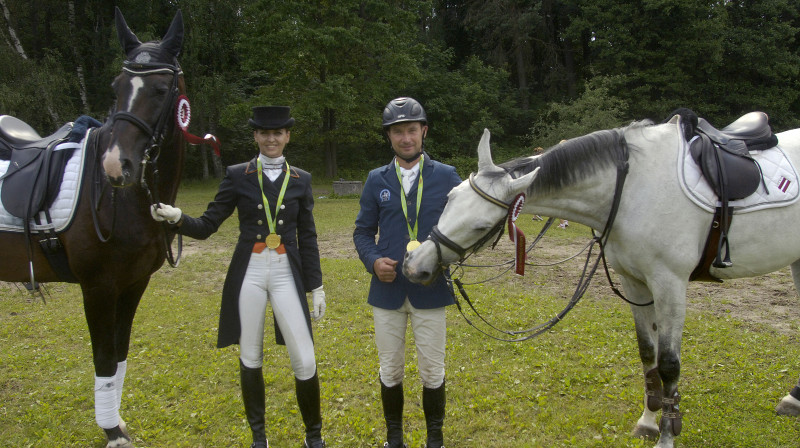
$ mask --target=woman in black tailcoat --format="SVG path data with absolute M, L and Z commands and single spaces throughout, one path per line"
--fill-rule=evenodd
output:
M 249 120 L 260 154 L 248 162 L 228 167 L 215 198 L 200 218 L 190 217 L 177 208 L 162 204 L 153 208 L 153 219 L 173 223 L 181 234 L 198 239 L 208 238 L 237 209 L 240 233 L 223 287 L 217 347 L 240 344 L 240 364 L 241 384 L 246 414 L 253 436 L 252 448 L 267 448 L 268 444 L 265 432 L 265 396 L 262 369 L 266 303 L 273 307 L 277 343 L 287 346 L 295 378 L 297 399 L 306 429 L 305 446 L 312 448 L 325 447 L 321 432 L 320 393 L 311 328 L 311 318 L 320 319 L 325 311 L 325 295 L 323 290 L 316 230 L 313 215 L 313 200 L 310 174 L 286 162 L 283 151 L 290 138 L 290 130 L 294 122 L 288 106 L 261 106 L 253 108 L 253 117 Z M 307 304 L 306 293 L 312 294 L 312 310 Z

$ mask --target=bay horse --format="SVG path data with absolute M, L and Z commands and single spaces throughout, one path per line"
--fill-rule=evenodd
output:
M 80 284 L 91 342 L 95 376 L 94 396 L 96 421 L 106 434 L 109 448 L 132 447 L 131 438 L 119 413 L 133 319 L 139 303 L 152 275 L 161 267 L 167 257 L 174 234 L 151 218 L 150 205 L 159 201 L 174 204 L 183 168 L 185 140 L 176 121 L 176 103 L 185 90 L 183 75 L 177 59 L 182 47 L 184 34 L 182 13 L 178 11 L 161 41 L 141 43 L 128 27 L 118 7 L 115 12 L 117 35 L 126 57 L 122 71 L 113 81 L 116 103 L 106 124 L 87 130 L 82 179 L 78 182 L 77 203 L 71 224 L 57 236 L 65 254 L 73 281 Z M 10 282 L 57 282 L 66 280 L 48 261 L 35 232 L 28 237 L 20 231 L 1 231 L 0 238 L 3 255 L 0 259 L 0 280 Z
M 516 159 L 497 166 L 492 162 L 489 130 L 485 130 L 478 147 L 478 171 L 449 193 L 448 202 L 429 239 L 404 257 L 403 272 L 412 282 L 428 283 L 446 267 L 494 240 L 491 234 L 499 232 L 521 192 L 526 195 L 521 212 L 568 219 L 605 232 L 594 231 L 611 266 L 620 277 L 624 292 L 631 305 L 645 381 L 644 409 L 632 432 L 635 437 L 658 438 L 657 448 L 671 448 L 682 427 L 678 388 L 681 363 L 681 338 L 685 321 L 687 285 L 704 252 L 704 247 L 715 217 L 713 204 L 707 208 L 689 182 L 701 187 L 705 180 L 693 173 L 687 154 L 691 123 L 677 115 L 665 123 L 655 124 L 648 120 L 567 140 L 538 155 Z M 721 280 L 762 275 L 790 265 L 796 288 L 800 289 L 800 227 L 791 223 L 800 222 L 800 206 L 796 187 L 791 198 L 781 201 L 737 206 L 727 235 L 732 266 L 708 268 L 709 275 Z M 797 178 L 793 166 L 800 164 L 800 128 L 777 134 L 779 146 L 768 150 L 785 154 L 783 166 Z M 777 414 L 800 415 L 800 387 L 795 387 L 776 407 Z M 765 168 L 763 186 L 757 185 L 764 197 L 781 195 L 788 180 L 768 182 Z M 772 226 L 764 232 L 764 223 L 788 223 Z M 657 411 L 662 410 L 660 424 Z

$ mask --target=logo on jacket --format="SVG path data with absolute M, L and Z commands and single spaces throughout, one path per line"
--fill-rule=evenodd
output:
M 379 195 L 381 202 L 385 202 L 390 200 L 390 191 L 387 189 L 383 189 L 380 193 Z

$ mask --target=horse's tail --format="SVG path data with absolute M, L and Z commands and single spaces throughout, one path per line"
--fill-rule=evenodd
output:
M 695 112 L 687 108 L 678 108 L 669 114 L 665 122 L 669 121 L 674 115 L 680 115 L 681 119 L 681 126 L 683 131 L 683 135 L 686 141 L 691 140 L 692 136 L 695 135 L 698 124 L 698 117 Z

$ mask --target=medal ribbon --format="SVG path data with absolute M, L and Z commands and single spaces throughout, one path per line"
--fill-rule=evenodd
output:
M 275 234 L 276 232 L 275 228 L 276 226 L 278 212 L 282 203 L 290 175 L 288 162 L 286 162 L 286 168 L 285 177 L 279 194 L 276 206 L 275 217 L 273 220 L 268 201 L 263 190 L 263 172 L 261 159 L 259 155 L 257 158 L 258 178 L 261 194 L 265 210 L 270 233 Z
M 416 204 L 416 217 L 413 230 L 409 221 L 405 194 L 403 186 L 402 177 L 399 165 L 395 158 L 395 164 L 397 177 L 400 184 L 401 202 L 402 209 L 405 217 L 409 236 L 411 241 L 417 241 L 417 236 L 421 199 L 423 191 L 423 184 L 422 171 L 424 159 L 424 155 L 420 155 L 419 163 L 420 165 L 420 169 L 418 175 L 418 188 Z
M 515 245 L 515 273 L 522 276 L 524 275 L 524 271 L 526 254 L 525 249 L 526 239 L 523 231 L 517 227 L 515 223 L 521 212 L 524 204 L 526 195 L 520 192 L 513 200 L 509 209 L 508 218 L 508 233 L 511 240 Z

